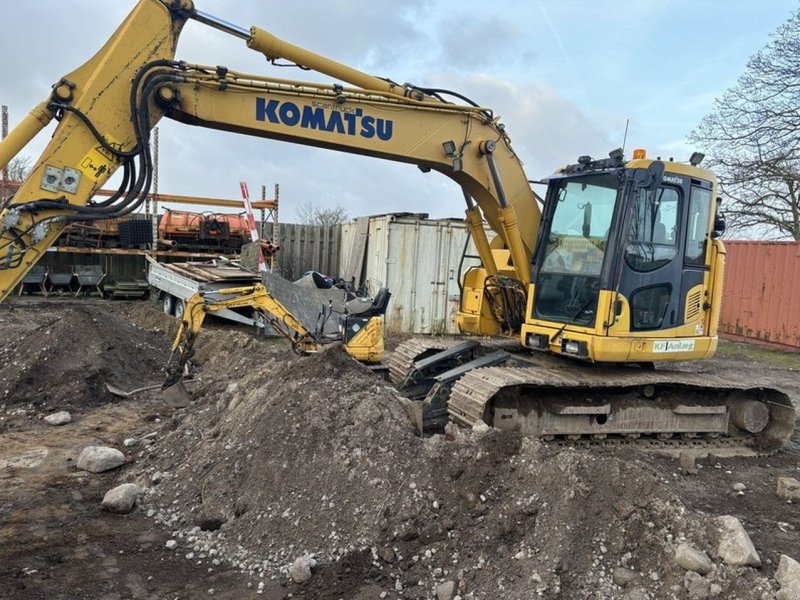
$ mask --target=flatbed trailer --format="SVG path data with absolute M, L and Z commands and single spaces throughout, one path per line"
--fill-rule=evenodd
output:
M 249 286 L 260 282 L 259 275 L 219 260 L 212 260 L 204 263 L 188 262 L 160 263 L 147 255 L 148 267 L 147 280 L 152 289 L 150 297 L 157 301 L 165 313 L 180 319 L 183 315 L 187 300 L 196 293 L 202 291 L 212 300 L 220 300 L 224 297 L 215 292 L 222 289 Z M 263 323 L 258 320 L 253 310 L 248 307 L 234 310 L 226 309 L 215 312 L 215 316 L 242 324 L 263 327 Z

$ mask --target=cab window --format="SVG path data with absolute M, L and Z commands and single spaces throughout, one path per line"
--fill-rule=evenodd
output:
M 677 245 L 679 194 L 676 188 L 663 187 L 655 190 L 640 190 L 633 203 L 628 245 L 626 252 L 626 261 L 632 269 L 639 271 L 652 271 L 669 263 L 677 255 Z
M 692 187 L 689 205 L 684 263 L 688 265 L 701 266 L 705 264 L 706 251 L 711 205 L 711 190 L 696 187 Z

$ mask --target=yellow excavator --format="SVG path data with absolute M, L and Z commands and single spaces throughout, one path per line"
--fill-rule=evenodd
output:
M 479 421 L 550 440 L 594 444 L 631 443 L 673 447 L 727 448 L 730 453 L 770 452 L 782 446 L 794 430 L 794 408 L 785 393 L 709 376 L 653 369 L 655 363 L 710 358 L 716 350 L 725 252 L 719 236 L 725 225 L 717 210 L 715 175 L 699 166 L 703 156 L 695 153 L 687 164 L 648 158 L 640 149 L 627 161 L 620 149 L 597 161 L 586 155 L 547 178 L 544 198 L 537 198 L 504 126 L 492 111 L 455 92 L 378 78 L 291 44 L 257 27 L 243 28 L 196 9 L 190 0 L 141 0 L 101 50 L 83 66 L 59 79 L 50 93 L 0 144 L 0 167 L 8 163 L 48 122 L 58 121 L 52 140 L 0 217 L 0 300 L 7 296 L 69 223 L 124 216 L 141 206 L 153 178 L 149 133 L 161 117 L 199 126 L 404 162 L 443 173 L 461 187 L 466 203 L 466 219 L 482 264 L 466 273 L 457 321 L 463 333 L 517 340 L 515 344 L 476 341 L 409 340 L 394 352 L 389 364 L 393 382 L 419 403 L 421 427 L 450 419 L 469 426 Z M 180 31 L 189 18 L 241 39 L 272 62 L 285 61 L 332 77 L 331 85 L 243 74 L 222 66 L 209 66 L 174 60 Z M 120 166 L 124 177 L 115 195 L 97 204 L 89 200 Z M 485 221 L 497 235 L 490 241 L 484 229 Z
M 342 343 L 345 351 L 358 361 L 365 363 L 380 363 L 384 353 L 384 315 L 391 295 L 387 288 L 382 288 L 369 303 L 357 302 L 359 308 L 356 312 L 349 309 L 350 302 L 345 305 L 345 311 L 340 315 L 335 333 L 325 333 L 324 323 L 313 333 L 293 313 L 261 284 L 251 286 L 215 290 L 212 298 L 202 291 L 195 294 L 187 300 L 181 324 L 174 340 L 166 368 L 167 375 L 162 387 L 172 403 L 188 404 L 188 395 L 183 385 L 183 376 L 193 352 L 194 345 L 207 315 L 222 310 L 246 307 L 254 310 L 260 321 L 288 340 L 296 353 L 305 355 L 319 352 L 325 345 L 337 342 Z

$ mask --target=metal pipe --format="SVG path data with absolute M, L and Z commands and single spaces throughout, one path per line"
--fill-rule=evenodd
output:
M 48 107 L 48 100 L 37 105 L 10 133 L 4 140 L 0 141 L 0 169 L 5 168 L 12 159 L 45 127 L 51 122 L 54 117 L 54 113 Z
M 508 204 L 500 176 L 495 162 L 493 157 L 493 153 L 495 146 L 495 142 L 488 140 L 481 144 L 481 151 L 486 157 L 492 179 L 495 186 L 499 203 L 502 208 L 506 208 Z
M 251 36 L 250 30 L 239 26 L 199 10 L 195 10 L 194 14 L 192 18 L 197 21 L 211 27 L 245 40 L 249 40 Z
M 285 41 L 264 30 L 252 26 L 250 39 L 247 44 L 251 49 L 261 52 L 271 59 L 282 58 L 366 90 L 373 90 L 403 97 L 403 87 L 370 75 L 348 66 Z

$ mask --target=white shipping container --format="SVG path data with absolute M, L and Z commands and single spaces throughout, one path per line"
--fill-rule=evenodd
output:
M 431 220 L 417 216 L 383 215 L 370 217 L 365 258 L 365 282 L 371 295 L 381 287 L 388 287 L 392 295 L 386 317 L 387 331 L 420 334 L 458 334 L 455 317 L 459 307 L 459 279 L 469 268 L 481 264 L 477 258 L 465 258 L 462 266 L 461 259 L 469 232 L 464 221 L 453 219 Z M 358 233 L 356 222 L 342 224 L 341 247 L 339 269 L 340 274 L 346 273 Z M 471 239 L 466 254 L 476 257 L 477 251 Z

